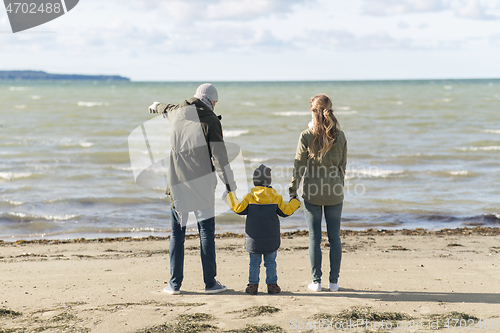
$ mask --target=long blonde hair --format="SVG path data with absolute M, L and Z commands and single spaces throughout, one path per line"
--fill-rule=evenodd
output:
M 331 99 L 325 94 L 319 94 L 310 98 L 311 107 L 310 108 L 313 114 L 312 128 L 314 136 L 313 142 L 308 155 L 312 158 L 316 158 L 321 161 L 324 156 L 332 146 L 340 130 L 340 126 L 338 121 L 333 112 Z M 319 151 L 316 151 L 315 147 L 315 143 L 318 143 L 319 147 Z

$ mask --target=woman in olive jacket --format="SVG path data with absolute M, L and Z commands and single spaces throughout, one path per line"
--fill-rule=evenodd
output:
M 330 264 L 329 291 L 337 291 L 342 252 L 340 233 L 341 216 L 344 196 L 343 190 L 346 166 L 347 142 L 345 135 L 340 129 L 339 123 L 333 113 L 331 100 L 326 94 L 319 94 L 310 99 L 312 118 L 309 128 L 303 131 L 300 136 L 295 157 L 293 175 L 289 188 L 290 198 L 297 197 L 297 191 L 303 177 L 303 193 L 305 217 L 309 232 L 309 251 L 313 281 L 307 287 L 314 291 L 321 291 L 321 278 L 322 274 L 321 267 L 322 258 L 321 253 L 321 226 L 323 211 L 325 216 L 328 237 L 330 245 Z

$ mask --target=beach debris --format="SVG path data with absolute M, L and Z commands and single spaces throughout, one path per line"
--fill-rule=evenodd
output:
M 324 319 L 338 321 L 354 321 L 361 320 L 373 322 L 388 321 L 394 321 L 411 320 L 415 318 L 406 313 L 394 312 L 378 312 L 374 311 L 371 307 L 352 307 L 352 308 L 344 310 L 337 314 L 333 315 L 328 314 L 324 313 L 320 313 L 313 316 L 313 319 L 318 320 Z
M 398 245 L 392 245 L 391 247 L 386 250 L 389 251 L 408 251 L 410 250 L 402 246 Z
M 198 332 L 213 331 L 219 328 L 215 326 L 204 322 L 209 321 L 216 319 L 212 315 L 204 313 L 195 313 L 193 314 L 182 314 L 177 317 L 177 323 L 173 324 L 167 323 L 164 324 L 146 328 L 136 331 L 136 333 L 152 333 L 167 332 L 171 333 L 184 332 L 188 333 L 189 332 L 193 333 Z
M 468 227 L 452 229 L 443 229 L 435 231 L 419 228 L 415 229 L 391 230 L 378 229 L 356 230 L 340 230 L 341 237 L 350 236 L 391 236 L 395 235 L 416 236 L 420 236 L 433 235 L 437 236 L 452 235 L 474 235 L 491 236 L 500 235 L 500 228 L 496 227 L 481 227 Z M 162 241 L 169 240 L 170 236 L 165 237 L 155 236 L 149 236 L 147 237 L 119 237 L 109 238 L 87 239 L 83 238 L 62 240 L 39 239 L 33 240 L 17 240 L 13 242 L 0 241 L 0 246 L 38 244 L 55 245 L 60 244 L 83 243 L 101 243 L 124 242 Z M 282 238 L 287 238 L 295 236 L 307 236 L 309 231 L 303 230 L 281 233 Z M 217 234 L 215 238 L 243 238 L 244 234 L 238 234 L 226 232 L 222 234 Z M 200 237 L 197 233 L 190 235 L 186 235 L 186 239 L 196 239 Z M 326 235 L 326 231 L 322 233 Z
M 265 305 L 261 305 L 263 306 L 256 306 L 240 310 L 232 311 L 226 313 L 241 313 L 241 318 L 257 317 L 258 316 L 277 313 L 278 312 L 282 310 L 278 308 L 273 306 Z
M 23 314 L 21 313 L 13 310 L 5 309 L 0 309 L 0 317 L 15 317 L 20 316 Z
M 240 329 L 235 329 L 227 331 L 223 331 L 226 333 L 258 333 L 262 332 L 277 333 L 281 333 L 285 331 L 280 327 L 275 325 L 266 324 L 262 324 L 260 325 L 248 325 L 244 328 Z

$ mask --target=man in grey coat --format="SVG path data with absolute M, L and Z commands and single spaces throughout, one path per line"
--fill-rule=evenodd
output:
M 226 187 L 227 193 L 236 190 L 233 173 L 230 167 L 222 130 L 220 119 L 213 111 L 218 99 L 217 89 L 211 84 L 206 83 L 199 86 L 194 97 L 177 105 L 154 102 L 149 108 L 151 113 L 163 114 L 171 123 L 172 132 L 171 139 L 172 150 L 170 156 L 167 177 L 167 195 L 171 196 L 171 213 L 172 233 L 169 249 L 171 278 L 164 291 L 170 294 L 179 294 L 183 278 L 185 230 L 189 212 L 195 212 L 200 238 L 200 248 L 205 286 L 205 293 L 219 293 L 228 289 L 215 279 L 216 273 L 215 240 L 215 190 L 217 181 L 215 171 Z

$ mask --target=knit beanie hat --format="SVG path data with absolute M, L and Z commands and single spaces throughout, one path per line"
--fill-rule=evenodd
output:
M 196 92 L 197 93 L 193 96 L 201 100 L 207 99 L 211 102 L 217 102 L 218 100 L 218 93 L 216 87 L 209 83 L 204 83 L 197 88 Z
M 255 186 L 268 186 L 270 185 L 272 180 L 271 175 L 271 169 L 266 166 L 262 164 L 254 171 L 253 176 L 253 181 Z

